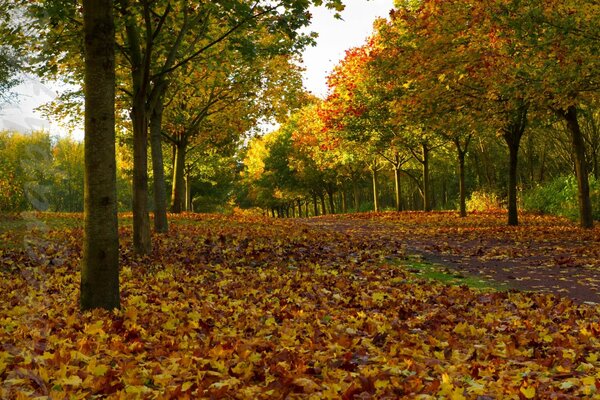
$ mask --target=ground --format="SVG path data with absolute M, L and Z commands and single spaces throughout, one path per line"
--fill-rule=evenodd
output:
M 142 258 L 131 253 L 131 230 L 128 215 L 120 221 L 122 310 L 79 313 L 77 306 L 79 261 L 82 236 L 80 215 L 35 214 L 2 217 L 0 221 L 0 398 L 211 398 L 262 399 L 280 398 L 347 399 L 390 398 L 503 399 L 600 397 L 600 309 L 589 302 L 597 301 L 597 275 L 600 232 L 582 230 L 562 219 L 523 215 L 521 227 L 504 227 L 504 213 L 482 213 L 462 219 L 452 213 L 370 213 L 297 220 L 283 220 L 244 216 L 190 215 L 173 217 L 169 235 L 153 235 L 153 254 Z M 452 285 L 423 278 L 450 275 Z M 552 293 L 524 292 L 513 289 L 541 289 Z M 485 289 L 472 288 L 483 278 Z M 428 259 L 445 265 L 429 266 Z

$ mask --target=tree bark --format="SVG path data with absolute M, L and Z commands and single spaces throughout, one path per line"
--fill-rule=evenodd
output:
M 191 185 L 191 181 L 189 173 L 186 173 L 185 176 L 185 210 L 188 211 L 192 211 L 192 206 Z
M 517 192 L 517 175 L 518 153 L 521 140 L 527 124 L 527 106 L 523 103 L 515 112 L 512 120 L 504 131 L 504 138 L 509 150 L 509 168 L 508 191 L 508 225 L 514 226 L 518 225 Z
M 303 217 L 302 210 L 302 205 L 301 200 L 297 199 L 298 214 L 298 218 L 302 218 Z
M 314 216 L 318 216 L 319 215 L 318 208 L 317 197 L 316 193 L 314 193 L 312 194 L 313 200 L 314 212 Z
M 355 212 L 359 212 L 360 210 L 360 194 L 357 179 L 353 179 L 352 182 L 353 194 L 354 200 L 354 204 Z
M 347 194 L 345 189 L 343 189 L 341 193 L 342 197 L 342 211 L 345 215 L 346 214 L 348 209 L 347 200 Z
M 330 214 L 335 214 L 335 208 L 334 199 L 333 190 L 329 190 L 327 191 L 329 203 L 330 209 Z
M 593 217 L 590 196 L 590 192 L 587 167 L 585 157 L 585 144 L 578 120 L 577 111 L 576 106 L 570 106 L 563 114 L 564 119 L 566 120 L 568 129 L 571 135 L 571 139 L 575 158 L 575 168 L 578 187 L 579 218 L 580 226 L 587 229 L 593 228 Z
M 429 159 L 430 149 L 426 144 L 422 144 L 422 164 L 423 186 L 423 207 L 424 211 L 431 211 L 430 188 L 429 165 Z
M 109 310 L 120 307 L 119 276 L 119 254 L 116 183 L 115 135 L 115 31 L 112 0 L 83 0 L 85 73 L 84 78 L 85 104 L 85 140 L 84 144 L 85 162 L 84 205 L 84 236 L 80 291 L 80 308 L 84 310 L 103 308 Z
M 466 204 L 466 197 L 465 174 L 465 151 L 461 149 L 459 145 L 457 145 L 458 166 L 459 178 L 459 201 L 460 217 L 467 217 Z
M 508 192 L 508 225 L 514 226 L 518 225 L 517 193 L 517 175 L 518 157 L 518 153 L 519 147 L 517 142 L 516 146 L 515 144 L 509 145 L 509 169 Z
M 373 195 L 374 207 L 374 211 L 377 212 L 379 211 L 378 200 L 378 187 L 377 178 L 378 172 L 376 168 L 372 168 L 372 177 Z
M 400 212 L 401 210 L 402 212 L 401 196 L 400 175 L 401 172 L 399 167 L 395 167 L 394 169 L 395 187 L 395 200 L 396 210 Z
M 167 207 L 166 185 L 165 180 L 161 133 L 163 109 L 164 106 L 161 98 L 158 102 L 150 117 L 150 136 L 152 160 L 153 176 L 154 212 L 154 228 L 156 232 L 163 233 L 168 232 Z
M 180 213 L 185 210 L 185 181 L 184 176 L 185 156 L 187 145 L 186 141 L 180 141 L 177 145 L 176 149 L 175 162 L 173 173 L 172 202 L 171 211 L 174 213 Z
M 323 193 L 320 193 L 319 195 L 321 207 L 321 211 L 322 215 L 326 215 L 327 213 L 326 205 L 325 201 L 325 197 Z

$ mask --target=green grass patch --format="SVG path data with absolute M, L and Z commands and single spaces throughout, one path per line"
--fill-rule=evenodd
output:
M 478 276 L 470 275 L 466 275 L 457 270 L 438 264 L 434 264 L 422 261 L 419 257 L 410 257 L 406 260 L 399 261 L 399 266 L 408 271 L 416 280 L 421 279 L 438 282 L 444 284 L 456 286 L 466 286 L 470 288 L 489 291 L 503 291 L 511 289 L 507 284 L 484 279 Z

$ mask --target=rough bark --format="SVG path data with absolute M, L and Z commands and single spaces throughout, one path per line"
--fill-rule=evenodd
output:
M 457 147 L 458 164 L 459 180 L 459 201 L 460 217 L 467 217 L 466 204 L 466 197 L 465 174 L 465 152 L 460 149 L 460 147 Z
M 326 215 L 327 213 L 326 205 L 325 201 L 325 197 L 323 193 L 320 193 L 319 196 L 321 208 L 321 211 L 322 215 Z
M 523 103 L 514 113 L 510 122 L 504 130 L 504 139 L 509 149 L 508 205 L 508 225 L 514 226 L 518 225 L 517 190 L 517 181 L 518 153 L 521 140 L 527 124 L 527 106 Z
M 402 211 L 401 196 L 401 188 L 400 175 L 401 171 L 399 167 L 395 167 L 394 169 L 395 187 L 395 200 L 396 210 L 398 211 Z
M 171 212 L 176 213 L 180 213 L 185 210 L 185 181 L 184 176 L 185 156 L 187 145 L 186 141 L 182 141 L 177 144 L 175 158 L 175 162 L 173 172 L 172 202 L 171 208 Z
M 146 115 L 144 110 L 144 99 L 137 95 L 132 106 L 133 142 L 133 233 L 134 250 L 138 254 L 149 254 L 151 250 L 150 228 L 148 204 L 147 141 L 148 126 Z
M 377 212 L 379 211 L 378 200 L 378 184 L 377 180 L 378 172 L 376 168 L 372 168 L 372 181 L 373 193 L 374 211 Z
M 429 165 L 429 161 L 430 149 L 426 144 L 422 144 L 422 164 L 423 186 L 423 207 L 424 211 L 431 211 L 431 205 L 430 194 L 431 196 L 430 188 Z
M 570 106 L 563 114 L 564 119 L 566 120 L 568 129 L 571 135 L 571 139 L 573 150 L 575 157 L 575 169 L 578 188 L 579 222 L 581 227 L 589 229 L 593 228 L 593 217 L 590 196 L 590 192 L 587 167 L 585 157 L 585 144 L 578 120 L 577 111 L 576 106 Z
M 313 201 L 314 212 L 314 216 L 318 216 L 319 214 L 318 209 L 317 196 L 314 192 L 312 195 Z
M 153 178 L 154 212 L 154 228 L 156 232 L 163 233 L 168 232 L 167 207 L 167 202 L 165 178 L 163 163 L 161 132 L 163 105 L 162 101 L 160 101 L 150 115 L 150 129 Z
M 117 203 L 116 188 L 115 131 L 115 40 L 113 8 L 113 0 L 83 0 L 85 72 L 84 80 L 85 102 L 85 140 L 84 144 L 85 162 L 84 206 L 84 237 L 80 292 L 80 306 L 82 310 L 98 308 L 111 309 L 120 307 Z
M 360 208 L 360 193 L 358 184 L 357 179 L 353 179 L 352 184 L 353 192 L 353 196 L 355 212 L 359 212 Z
M 149 79 L 149 73 L 150 49 L 146 49 L 147 53 L 142 57 L 139 32 L 134 20 L 129 13 L 130 2 L 126 0 L 121 0 L 120 3 L 126 25 L 127 44 L 130 51 L 131 74 L 133 93 L 131 113 L 133 136 L 133 237 L 134 251 L 138 254 L 149 254 L 151 250 L 150 227 L 148 209 L 148 184 L 147 161 L 148 119 L 146 107 Z
M 335 210 L 334 197 L 333 189 L 327 191 L 329 204 L 331 214 L 335 214 Z

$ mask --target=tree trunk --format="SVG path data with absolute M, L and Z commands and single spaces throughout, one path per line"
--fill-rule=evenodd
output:
M 423 186 L 423 207 L 424 211 L 431 211 L 430 189 L 429 166 L 429 156 L 430 150 L 425 143 L 422 146 L 422 164 Z
M 173 172 L 172 200 L 171 211 L 174 213 L 180 213 L 185 210 L 185 181 L 184 177 L 185 159 L 187 144 L 184 139 L 177 144 L 175 160 L 175 164 Z
M 400 172 L 401 172 L 399 167 L 395 167 L 394 169 L 395 187 L 395 200 L 396 210 L 400 212 L 402 209 L 401 199 Z
M 133 135 L 133 197 L 132 201 L 133 211 L 133 243 L 135 252 L 142 255 L 149 254 L 151 250 L 150 227 L 148 205 L 148 174 L 147 167 L 148 117 L 146 109 L 148 86 L 150 81 L 147 61 L 151 55 L 147 53 L 142 55 L 138 28 L 130 13 L 130 5 L 128 1 L 122 0 L 120 9 L 124 10 L 124 17 L 127 39 L 127 44 L 130 51 L 131 67 L 131 76 L 133 92 L 131 115 Z
M 188 173 L 186 174 L 185 175 L 185 210 L 188 211 L 192 211 L 192 205 L 191 198 L 192 200 L 191 193 L 191 179 L 189 173 Z
M 333 190 L 329 190 L 327 191 L 329 203 L 330 208 L 330 212 L 331 214 L 335 214 L 335 210 L 334 199 Z
M 379 211 L 378 200 L 378 189 L 377 178 L 378 172 L 376 168 L 372 168 L 372 177 L 373 195 L 374 207 L 374 211 L 377 212 Z
M 353 179 L 352 184 L 353 188 L 354 204 L 355 212 L 359 212 L 360 210 L 360 194 L 358 184 L 356 179 Z
M 348 208 L 347 199 L 347 195 L 346 190 L 342 190 L 342 194 L 341 192 L 342 198 L 342 211 L 345 215 L 347 212 Z
M 504 137 L 509 149 L 509 168 L 508 191 L 508 225 L 514 226 L 518 225 L 517 192 L 517 175 L 518 153 L 521 140 L 527 124 L 527 113 L 528 109 L 526 104 L 523 102 L 515 112 L 512 119 L 504 131 Z
M 460 147 L 457 147 L 458 162 L 459 182 L 459 189 L 460 217 L 467 217 L 466 206 L 466 198 L 465 175 L 465 151 L 461 150 Z
M 319 195 L 321 207 L 321 211 L 322 215 L 326 215 L 327 213 L 325 199 L 325 197 L 323 193 L 320 193 Z
M 514 226 L 518 225 L 517 193 L 517 175 L 518 153 L 519 147 L 518 142 L 515 146 L 515 144 L 509 145 L 509 170 L 508 193 L 508 225 Z
M 148 126 L 146 117 L 144 100 L 140 95 L 135 95 L 131 113 L 133 129 L 133 235 L 134 249 L 137 254 L 145 255 L 150 253 L 151 247 L 148 203 L 147 140 Z
M 313 197 L 314 215 L 314 216 L 318 216 L 319 214 L 318 209 L 317 196 L 314 192 L 312 196 Z
M 570 106 L 563 114 L 567 124 L 571 137 L 572 144 L 575 157 L 575 168 L 578 187 L 579 218 L 580 226 L 589 229 L 593 228 L 593 219 L 587 168 L 585 158 L 585 145 L 578 121 L 576 106 Z
M 157 104 L 150 117 L 150 136 L 152 160 L 153 176 L 154 212 L 154 228 L 156 232 L 163 233 L 168 232 L 167 207 L 166 185 L 165 181 L 164 166 L 162 148 L 161 132 L 163 105 L 162 99 L 160 99 Z
M 85 96 L 85 141 L 84 145 L 85 161 L 84 205 L 84 236 L 80 291 L 80 309 L 85 310 L 100 308 L 110 310 L 120 307 L 119 278 L 119 254 L 116 183 L 115 137 L 115 32 L 112 0 L 83 0 L 85 72 L 84 78 Z

